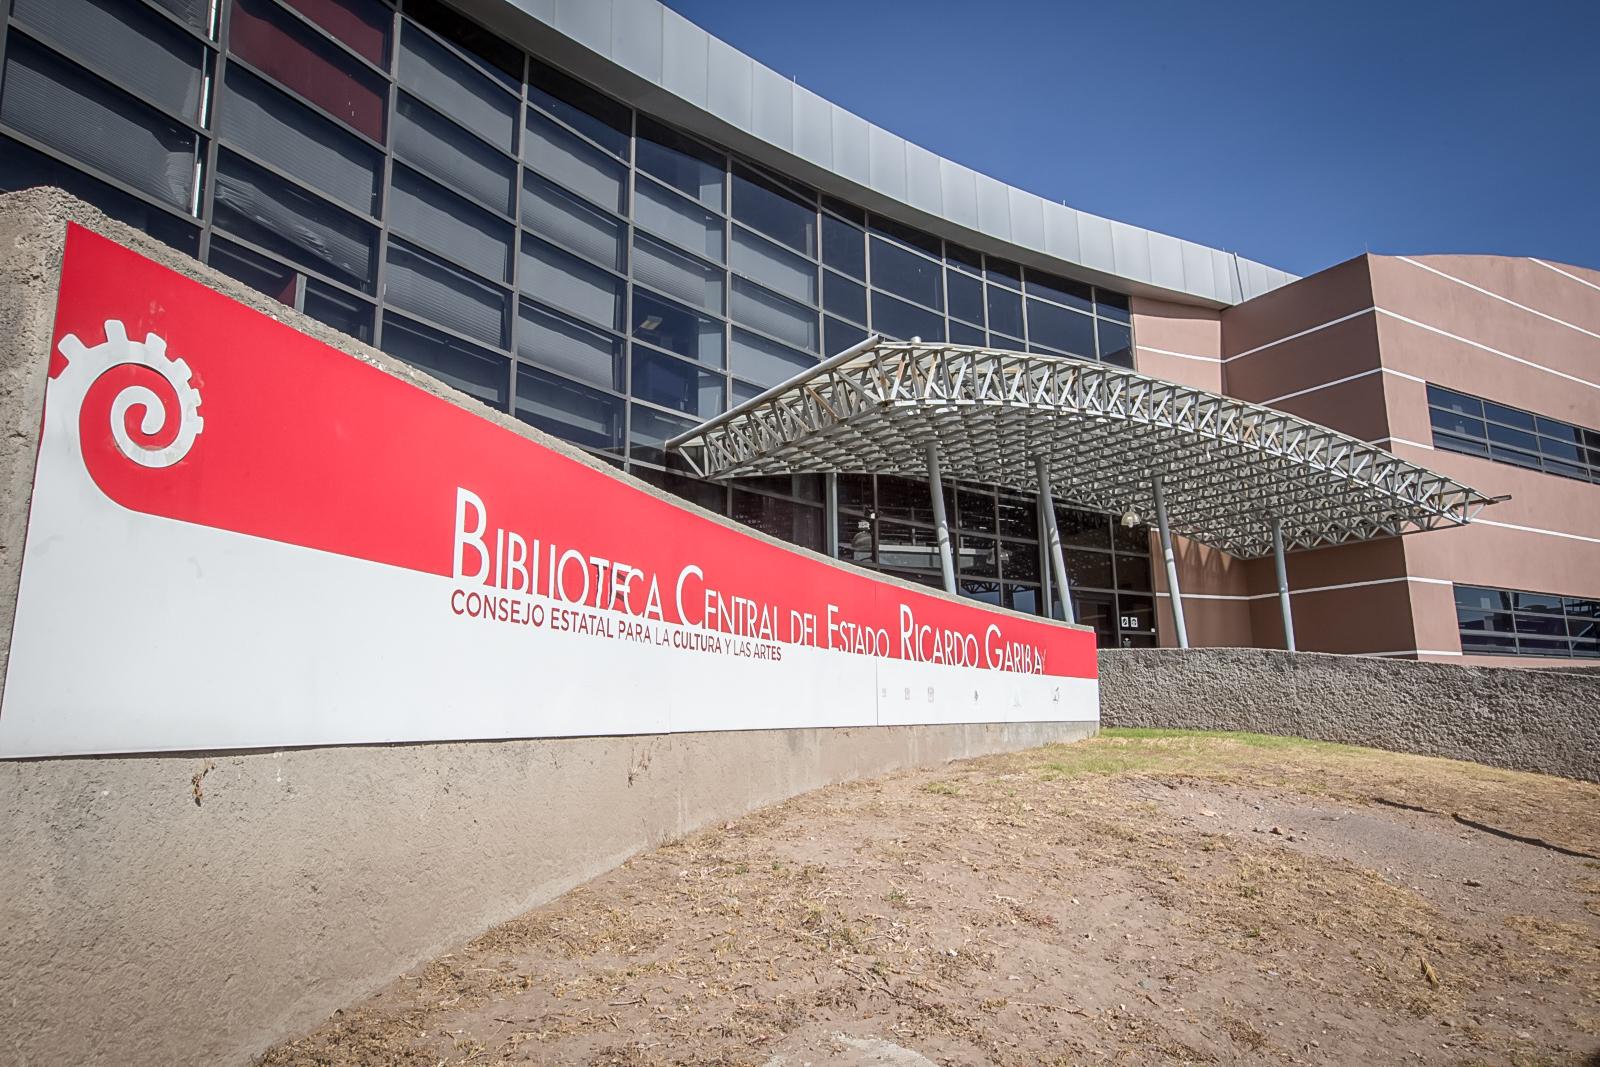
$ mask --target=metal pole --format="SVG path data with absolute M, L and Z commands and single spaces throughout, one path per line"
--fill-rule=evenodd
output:
M 837 473 L 829 472 L 824 475 L 825 499 L 825 548 L 829 556 L 836 559 L 840 557 L 837 486 Z
M 1175 627 L 1180 648 L 1188 649 L 1189 644 L 1182 601 L 1164 496 L 1163 480 L 1161 475 L 1155 475 L 1152 485 L 1160 539 L 1164 560 Z
M 1276 575 L 1285 639 L 1285 648 L 1291 652 L 1296 651 L 1296 645 L 1292 617 L 1290 596 L 1286 572 L 1286 563 L 1281 518 L 1274 517 L 1272 521 L 1272 534 Z
M 1040 454 L 1036 459 L 1037 503 L 1043 522 L 1051 570 L 1064 621 L 1072 624 L 1076 621 L 1070 593 L 1070 587 L 1055 515 L 1049 477 L 1049 464 L 1046 456 Z
M 935 521 L 937 543 L 944 586 L 947 592 L 956 593 L 955 571 L 948 522 L 944 503 L 937 441 L 930 441 L 927 446 L 928 481 Z

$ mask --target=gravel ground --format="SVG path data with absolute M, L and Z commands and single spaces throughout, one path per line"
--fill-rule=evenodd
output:
M 341 1064 L 953 1064 L 1252 1063 L 1600 1064 L 1600 786 L 1449 761 L 1264 736 L 1122 730 L 1093 739 L 828 788 L 658 848 L 422 967 L 263 1058 L 266 1065 Z

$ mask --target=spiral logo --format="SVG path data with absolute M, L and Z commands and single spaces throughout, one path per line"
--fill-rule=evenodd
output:
M 92 429 L 89 421 L 105 417 L 117 449 L 129 460 L 148 468 L 168 468 L 186 457 L 203 428 L 199 393 L 192 383 L 192 372 L 184 360 L 168 356 L 165 339 L 150 332 L 142 342 L 129 339 L 122 321 L 110 320 L 105 323 L 106 341 L 90 348 L 74 334 L 65 335 L 57 346 L 67 365 L 58 380 L 81 396 L 81 419 L 85 433 Z

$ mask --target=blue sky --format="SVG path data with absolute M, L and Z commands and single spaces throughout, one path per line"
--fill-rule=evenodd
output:
M 1369 250 L 1384 253 L 1479 252 L 1533 256 L 1600 268 L 1600 0 L 1520 3 L 1438 0 L 985 0 L 805 0 L 668 0 L 668 4 L 712 33 L 821 95 L 927 148 L 1018 186 L 1075 207 L 1230 250 L 1303 275 Z

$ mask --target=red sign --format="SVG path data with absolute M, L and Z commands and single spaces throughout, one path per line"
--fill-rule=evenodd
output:
M 343 670 L 393 670 L 393 650 L 373 649 L 371 635 L 415 634 L 439 649 L 504 648 L 586 648 L 587 670 L 629 669 L 626 648 L 658 647 L 678 656 L 736 658 L 773 666 L 801 651 L 815 670 L 834 656 L 1058 679 L 1096 678 L 1093 633 L 904 588 L 751 534 L 653 495 L 615 474 L 551 449 L 299 332 L 75 225 L 69 231 L 17 628 L 0 727 L 0 755 L 35 712 L 94 717 L 104 710 L 64 707 L 33 670 L 55 660 L 40 642 L 75 639 L 69 612 L 116 600 L 116 567 L 137 572 L 154 562 L 126 556 L 131 542 L 183 549 L 192 565 L 165 576 L 150 619 L 187 633 L 195 610 L 215 611 L 218 581 L 261 601 L 232 607 L 292 628 L 267 640 L 287 689 L 319 703 L 295 672 L 340 669 L 326 647 L 328 619 L 342 619 Z M 517 720 L 516 689 L 538 682 L 501 661 L 432 664 L 431 670 L 502 673 L 495 722 Z M 509 734 L 424 730 L 431 736 L 538 736 L 547 732 L 533 709 Z M 107 634 L 104 647 L 77 651 L 116 664 L 129 654 Z M 386 589 L 357 610 L 343 598 Z M 974 708 L 971 719 L 1012 717 L 998 709 Z M 227 703 L 229 686 L 219 677 L 210 699 Z M 746 727 L 769 726 L 753 704 Z M 159 692 L 126 697 L 160 704 Z M 861 698 L 879 705 L 882 685 Z

